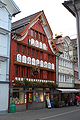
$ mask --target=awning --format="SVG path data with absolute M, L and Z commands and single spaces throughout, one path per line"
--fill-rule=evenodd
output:
M 56 89 L 62 92 L 63 93 L 75 93 L 80 92 L 80 90 L 74 89 Z

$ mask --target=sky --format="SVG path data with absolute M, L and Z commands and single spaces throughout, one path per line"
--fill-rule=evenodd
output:
M 63 0 L 14 0 L 14 1 L 17 5 L 19 8 L 21 12 L 22 13 L 17 14 L 12 20 L 12 22 L 13 22 L 22 18 L 27 17 L 27 16 L 35 13 L 39 11 L 44 10 L 44 12 L 48 21 L 49 24 L 51 28 L 53 33 L 53 38 L 57 32 L 57 34 L 62 34 L 64 36 L 69 36 L 71 38 L 75 38 L 76 36 L 76 20 L 74 16 L 61 4 L 65 1 Z

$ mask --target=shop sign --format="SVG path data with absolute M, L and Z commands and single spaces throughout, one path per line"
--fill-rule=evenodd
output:
M 32 58 L 32 65 L 35 65 L 35 58 Z
M 42 43 L 41 41 L 39 46 L 42 50 Z
M 40 63 L 38 59 L 36 61 L 36 66 L 39 66 Z
M 21 62 L 21 55 L 19 54 L 17 54 L 17 61 L 20 62 Z
M 44 42 L 43 44 L 43 49 L 46 50 L 47 50 L 46 44 Z
M 34 39 L 31 39 L 31 45 L 33 45 L 34 47 L 35 43 Z
M 54 69 L 54 64 L 52 62 L 52 68 L 54 71 L 55 67 Z
M 39 47 L 39 43 L 36 39 L 35 44 L 36 45 L 34 46 Z
M 27 59 L 27 64 L 31 64 L 31 58 L 29 56 Z
M 48 68 L 51 69 L 51 66 L 52 68 L 50 61 L 48 64 Z
M 25 63 L 26 63 L 26 56 L 24 54 L 22 57 L 22 62 Z
M 47 68 L 47 62 L 45 60 L 44 65 L 44 67 Z
M 43 61 L 41 59 L 40 63 L 40 67 L 43 67 Z

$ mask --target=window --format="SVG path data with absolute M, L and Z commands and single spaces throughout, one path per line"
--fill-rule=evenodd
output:
M 28 68 L 26 66 L 26 76 L 28 79 Z
M 34 102 L 43 102 L 44 101 L 43 92 L 39 91 L 38 92 L 34 92 L 33 94 L 33 98 Z
M 40 60 L 43 60 L 43 52 L 40 52 Z
M 20 52 L 20 46 L 21 48 L 20 44 L 17 44 L 17 52 Z
M 35 57 L 35 49 L 32 49 L 32 57 Z
M 15 75 L 17 78 L 20 74 L 20 66 L 16 65 L 15 70 Z
M 37 49 L 36 54 L 36 58 L 38 58 L 39 51 Z
M 28 55 L 31 55 L 31 48 L 28 48 Z
M 21 104 L 25 103 L 24 100 L 25 102 L 24 97 L 24 93 L 22 89 L 24 88 L 19 88 L 21 89 L 13 89 L 13 99 L 16 105 L 17 104 Z
M 25 54 L 26 52 L 26 46 L 23 45 L 22 48 L 22 53 Z

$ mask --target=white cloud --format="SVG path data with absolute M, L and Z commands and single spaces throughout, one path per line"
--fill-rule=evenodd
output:
M 44 10 L 44 12 L 46 16 L 51 28 L 53 32 L 53 34 L 57 33 L 61 33 L 60 32 L 64 35 L 68 35 L 70 36 L 74 34 L 76 34 L 76 19 L 71 15 L 72 14 L 67 11 L 69 10 L 66 10 L 62 4 L 62 2 L 65 0 L 14 0 L 15 2 L 19 7 L 21 11 L 21 13 L 15 16 L 17 17 L 13 18 L 13 21 L 18 20 L 29 15 L 34 14 L 34 13 L 39 11 Z

